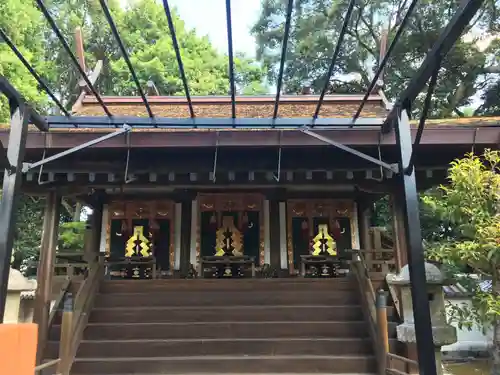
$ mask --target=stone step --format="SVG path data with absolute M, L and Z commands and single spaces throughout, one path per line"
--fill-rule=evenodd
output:
M 190 339 L 194 338 L 203 339 L 230 338 L 298 338 L 302 337 L 319 338 L 362 338 L 369 337 L 365 321 L 279 321 L 257 322 L 240 322 L 224 322 L 210 323 L 200 322 L 178 323 L 89 323 L 84 333 L 85 340 L 117 340 L 140 339 Z M 56 341 L 59 337 L 60 326 L 54 326 L 50 333 L 50 340 Z M 391 325 L 391 333 L 395 332 L 395 326 Z
M 169 340 L 101 340 L 91 341 L 85 340 L 81 342 L 77 354 L 78 358 L 142 357 L 156 357 L 218 355 L 233 355 L 238 356 L 259 355 L 373 355 L 373 347 L 369 338 L 341 338 L 337 339 L 327 338 L 288 338 L 248 339 L 234 338 L 232 339 L 207 339 Z M 48 342 L 48 356 L 52 358 L 58 358 L 58 342 Z
M 72 373 L 81 375 L 98 373 L 107 374 L 164 374 L 187 373 L 239 373 L 243 374 L 260 373 L 323 373 L 336 374 L 373 373 L 376 365 L 374 356 L 365 356 L 361 355 L 345 356 L 295 355 L 291 356 L 283 355 L 274 355 L 272 356 L 204 356 L 160 357 L 140 358 L 142 357 L 113 358 L 77 358 L 73 365 Z
M 156 306 L 223 306 L 246 305 L 312 305 L 316 304 L 339 305 L 358 304 L 359 298 L 357 291 L 341 290 L 324 291 L 312 290 L 286 290 L 281 292 L 271 291 L 249 291 L 245 292 L 235 291 L 192 291 L 189 290 L 181 292 L 174 291 L 131 293 L 97 294 L 95 304 L 95 308 L 112 307 L 143 306 L 143 307 Z
M 322 279 L 307 279 L 301 278 L 279 279 L 233 279 L 229 280 L 211 279 L 203 279 L 181 280 L 177 279 L 163 280 L 106 280 L 102 282 L 100 289 L 101 293 L 111 293 L 165 291 L 236 291 L 244 293 L 250 291 L 262 291 L 305 290 L 309 291 L 314 290 L 357 290 L 357 286 L 353 278 L 346 278 Z
M 358 321 L 363 319 L 361 307 L 356 305 L 317 305 L 305 306 L 283 305 L 259 306 L 251 305 L 249 306 L 212 306 L 208 307 L 202 306 L 182 307 L 133 307 L 125 309 L 121 308 L 97 308 L 92 311 L 89 321 L 93 323 L 136 323 L 147 322 L 151 323 L 174 322 L 208 322 L 235 321 L 298 321 L 302 320 L 313 321 L 324 321 L 335 320 Z

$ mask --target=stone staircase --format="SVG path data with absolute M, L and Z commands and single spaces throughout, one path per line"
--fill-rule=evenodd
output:
M 257 279 L 225 280 L 185 280 L 103 281 L 73 366 L 72 374 L 171 374 L 194 373 L 291 373 L 372 374 L 376 372 L 376 365 L 367 325 L 364 321 L 356 282 L 350 278 L 333 279 Z M 48 349 L 49 357 L 57 357 L 58 343 L 51 340 Z M 59 336 L 59 327 L 54 325 L 50 336 L 55 341 Z

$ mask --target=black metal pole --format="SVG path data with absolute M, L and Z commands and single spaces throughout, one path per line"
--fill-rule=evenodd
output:
M 175 52 L 180 74 L 187 100 L 191 118 L 195 118 L 195 115 L 192 103 L 188 84 L 181 56 L 180 50 L 177 39 L 174 25 L 171 13 L 168 2 L 168 0 L 163 0 L 164 9 L 165 11 L 171 36 L 172 42 Z
M 47 21 L 61 43 L 64 49 L 69 56 L 73 64 L 77 69 L 91 91 L 96 98 L 98 102 L 101 106 L 108 117 L 112 117 L 112 115 L 103 101 L 101 97 L 89 79 L 86 73 L 81 66 L 80 63 L 68 44 L 47 8 L 42 0 L 35 0 L 37 4 Z
M 26 101 L 22 95 L 14 88 L 6 78 L 0 75 L 0 92 L 6 96 L 10 103 L 26 103 Z M 41 131 L 44 132 L 49 130 L 49 125 L 46 118 L 37 113 L 35 109 L 25 104 L 26 110 L 30 116 L 29 120 L 34 125 Z M 64 117 L 58 116 L 68 121 L 69 121 L 68 117 Z
M 431 318 L 427 288 L 424 252 L 422 241 L 420 218 L 419 202 L 414 168 L 410 173 L 404 173 L 404 166 L 408 165 L 412 152 L 412 141 L 409 118 L 405 109 L 403 109 L 396 125 L 396 143 L 399 155 L 399 167 L 401 171 L 398 175 L 397 193 L 404 205 L 404 220 L 406 236 L 406 245 L 411 283 L 411 288 L 419 368 L 420 375 L 437 375 L 434 345 Z
M 366 103 L 378 80 L 380 75 L 384 69 L 391 55 L 401 36 L 404 31 L 410 17 L 412 13 L 418 2 L 418 0 L 413 0 L 408 9 L 393 39 L 376 72 L 363 99 L 358 108 L 358 109 L 352 119 L 352 127 L 354 123 L 359 117 Z
M 226 0 L 226 10 L 227 32 L 228 46 L 229 68 L 230 90 L 231 99 L 232 119 L 236 118 L 236 101 L 235 97 L 236 93 L 235 85 L 234 70 L 233 43 L 232 38 L 232 32 L 231 9 L 231 0 Z
M 5 42 L 26 68 L 35 79 L 42 88 L 51 98 L 65 116 L 70 117 L 70 114 L 41 77 L 24 57 L 23 55 L 8 36 L 2 28 L 0 28 L 0 36 Z M 76 127 L 78 125 L 73 125 Z
M 282 45 L 282 49 L 280 63 L 279 73 L 277 83 L 277 88 L 274 108 L 273 115 L 273 119 L 277 118 L 279 107 L 279 102 L 281 93 L 283 76 L 284 72 L 284 67 L 286 59 L 287 46 L 288 42 L 291 23 L 291 18 L 293 7 L 293 0 L 289 0 L 288 2 L 284 33 L 284 37 Z
M 318 118 L 325 94 L 328 89 L 330 78 L 333 72 L 342 44 L 344 38 L 347 30 L 354 7 L 358 0 L 351 0 L 348 7 L 342 28 L 340 32 L 339 36 L 332 58 L 328 71 L 325 77 L 325 81 L 324 86 L 320 95 L 317 106 L 315 112 L 313 116 L 314 119 Z
M 405 173 L 408 173 L 412 171 L 414 166 L 414 161 L 416 152 L 415 148 L 419 145 L 422 137 L 425 126 L 425 122 L 428 116 L 428 114 L 431 104 L 434 91 L 437 81 L 440 65 L 438 64 L 431 78 L 424 102 L 424 104 L 420 118 L 418 127 L 412 151 L 409 162 L 407 166 L 405 166 Z
M 127 51 L 120 36 L 105 0 L 99 0 L 101 7 L 102 8 L 108 23 L 115 38 L 121 51 L 123 57 L 126 63 L 134 81 L 140 95 L 150 118 L 154 118 L 154 115 L 137 76 L 130 59 Z
M 23 160 L 25 153 L 26 140 L 28 131 L 29 110 L 24 103 L 17 103 L 10 100 L 11 117 L 7 156 L 9 163 L 15 170 L 5 169 L 3 180 L 2 197 L 0 203 L 0 307 L 0 322 L 3 322 L 6 302 L 7 288 L 13 244 L 15 228 L 15 221 L 17 201 L 20 188 L 22 175 L 21 170 Z

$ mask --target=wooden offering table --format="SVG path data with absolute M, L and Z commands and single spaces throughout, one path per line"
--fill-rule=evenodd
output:
M 153 255 L 148 257 L 109 257 L 105 259 L 105 274 L 107 278 L 114 278 L 112 277 L 131 279 L 157 279 L 156 270 L 157 264 L 156 259 Z
M 252 278 L 255 277 L 256 270 L 255 269 L 255 257 L 242 255 L 243 256 L 205 256 L 201 257 L 199 273 L 200 278 L 204 277 L 205 266 L 210 266 L 217 269 L 215 273 L 216 277 L 234 277 L 241 276 L 246 269 L 250 268 Z
M 300 273 L 302 277 L 338 277 L 338 270 L 341 266 L 341 260 L 337 256 L 321 255 L 301 255 L 301 273 Z

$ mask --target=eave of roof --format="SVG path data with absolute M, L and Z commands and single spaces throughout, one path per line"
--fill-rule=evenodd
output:
M 363 99 L 364 95 L 354 94 L 347 94 L 343 95 L 337 94 L 324 96 L 323 104 L 360 103 Z M 142 98 L 135 96 L 103 96 L 102 99 L 105 104 L 128 105 L 134 104 L 143 105 Z M 238 104 L 274 104 L 275 100 L 275 95 L 262 95 L 260 96 L 236 96 L 235 101 Z M 280 97 L 280 104 L 294 103 L 317 104 L 319 100 L 319 95 L 285 95 Z M 175 105 L 180 104 L 187 104 L 187 100 L 185 96 L 147 96 L 149 104 L 162 104 L 166 105 L 171 104 Z M 231 96 L 193 96 L 190 101 L 194 104 L 231 104 Z M 377 102 L 383 105 L 383 99 L 381 95 L 373 94 L 368 97 L 367 102 Z M 82 101 L 82 105 L 89 104 L 97 104 L 98 102 L 95 96 L 85 96 Z
M 493 127 L 500 127 L 500 116 L 494 117 L 474 117 L 458 118 L 436 119 L 430 119 L 426 121 L 426 129 L 439 127 L 452 129 L 457 128 L 470 128 Z M 133 132 L 202 132 L 200 133 L 216 131 L 213 129 L 204 129 L 200 128 L 196 129 L 178 128 L 134 128 Z M 107 133 L 111 130 L 108 128 L 51 128 L 50 132 L 72 133 L 76 132 L 81 133 L 97 133 L 102 132 Z M 226 129 L 217 129 L 217 131 L 224 132 L 253 131 L 259 131 L 263 132 L 268 131 L 276 131 L 276 129 L 251 128 L 239 129 Z M 5 131 L 9 128 L 9 124 L 0 124 L 0 131 Z M 29 130 L 32 132 L 38 132 L 40 131 L 30 124 Z M 412 120 L 411 123 L 412 127 L 416 127 L 418 124 L 418 120 Z
M 222 131 L 215 129 L 170 129 L 166 128 L 158 129 L 150 128 L 148 129 L 134 129 L 129 138 L 129 143 L 124 142 L 122 137 L 113 138 L 95 146 L 95 148 L 167 148 L 186 147 L 190 148 L 211 147 L 218 145 L 222 147 L 277 147 L 312 147 L 325 146 L 325 143 L 307 135 L 296 129 L 279 130 L 275 129 L 229 129 Z M 431 126 L 423 132 L 421 146 L 448 145 L 452 146 L 461 145 L 475 145 L 483 147 L 495 148 L 500 141 L 500 126 L 454 126 L 450 127 L 442 126 Z M 100 134 L 109 133 L 113 129 L 64 129 L 43 133 L 33 129 L 28 133 L 26 149 L 63 148 L 71 148 L 93 140 Z M 354 147 L 361 146 L 375 147 L 379 145 L 391 147 L 395 145 L 395 138 L 394 133 L 387 134 L 380 140 L 380 129 L 376 127 L 360 128 L 341 128 L 325 130 L 316 130 L 317 133 L 335 140 L 340 143 Z M 3 144 L 7 144 L 9 134 L 8 128 L 0 129 L 0 140 Z M 416 134 L 416 129 L 414 125 L 411 133 Z

